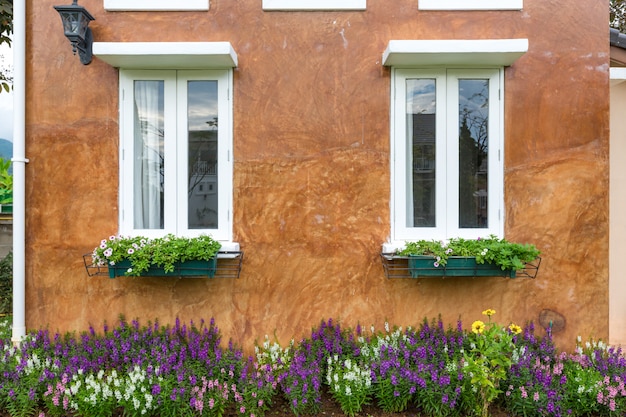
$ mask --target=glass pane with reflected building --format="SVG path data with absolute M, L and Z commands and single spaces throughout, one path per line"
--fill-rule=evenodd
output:
M 188 229 L 218 229 L 218 110 L 217 81 L 199 81 L 188 81 L 188 213 Z

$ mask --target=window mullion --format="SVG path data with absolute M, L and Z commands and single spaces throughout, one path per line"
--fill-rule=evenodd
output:
M 490 103 L 494 103 L 489 108 L 489 144 L 491 151 L 489 154 L 489 165 L 488 172 L 494 174 L 490 174 L 488 180 L 489 194 L 488 215 L 491 220 L 488 229 L 490 234 L 501 235 L 504 233 L 502 216 L 504 187 L 503 175 L 495 175 L 495 173 L 500 173 L 504 172 L 504 165 L 502 152 L 503 146 L 503 128 L 502 124 L 503 104 L 503 99 L 500 93 L 502 89 L 501 80 L 501 72 L 494 69 L 489 80 L 490 90 Z
M 164 232 L 177 234 L 177 228 L 175 219 L 177 210 L 177 166 L 177 98 L 176 71 L 169 71 L 165 79 L 164 94 L 164 169 L 163 176 L 164 198 L 164 210 L 165 214 L 164 223 Z
M 444 235 L 449 238 L 459 236 L 459 127 L 459 84 L 457 76 L 448 72 L 447 76 L 446 101 L 445 111 L 447 120 L 446 124 L 447 130 L 445 136 L 445 147 L 446 151 L 445 164 L 445 171 L 446 178 L 444 191 L 442 190 L 446 200 L 443 212 L 445 212 L 445 231 Z

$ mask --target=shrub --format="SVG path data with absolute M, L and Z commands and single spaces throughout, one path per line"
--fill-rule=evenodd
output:
M 10 314 L 12 311 L 13 289 L 13 259 L 12 252 L 10 252 L 5 258 L 0 261 L 0 314 Z

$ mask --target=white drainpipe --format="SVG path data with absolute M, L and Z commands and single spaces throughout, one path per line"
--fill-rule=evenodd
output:
M 13 316 L 12 339 L 13 344 L 19 344 L 26 334 L 25 313 L 25 166 L 28 161 L 25 156 L 25 109 L 26 87 L 25 72 L 26 58 L 26 13 L 25 0 L 13 0 L 13 27 L 12 48 L 14 59 L 13 99 L 14 104 L 13 115 L 14 126 L 13 143 L 13 252 Z

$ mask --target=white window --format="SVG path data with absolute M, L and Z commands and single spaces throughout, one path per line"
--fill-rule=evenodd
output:
M 421 10 L 522 10 L 523 6 L 523 0 L 418 0 L 418 9 Z
M 166 0 L 104 0 L 104 9 L 110 11 L 187 11 L 204 11 L 209 10 L 209 0 L 180 0 L 176 1 Z
M 322 10 L 366 10 L 366 0 L 262 0 L 262 8 L 267 11 L 276 10 L 305 10 L 309 11 Z
M 159 236 L 169 233 L 188 236 L 208 234 L 221 241 L 230 241 L 232 237 L 232 105 L 230 95 L 232 88 L 232 69 L 215 70 L 120 70 L 120 156 L 120 233 Z
M 453 237 L 477 238 L 493 234 L 503 236 L 503 142 L 502 121 L 503 107 L 501 99 L 503 84 L 503 68 L 473 69 L 451 69 L 447 68 L 423 70 L 393 68 L 392 73 L 391 149 L 392 153 L 392 197 L 391 206 L 392 240 L 397 241 L 424 239 L 445 239 Z

